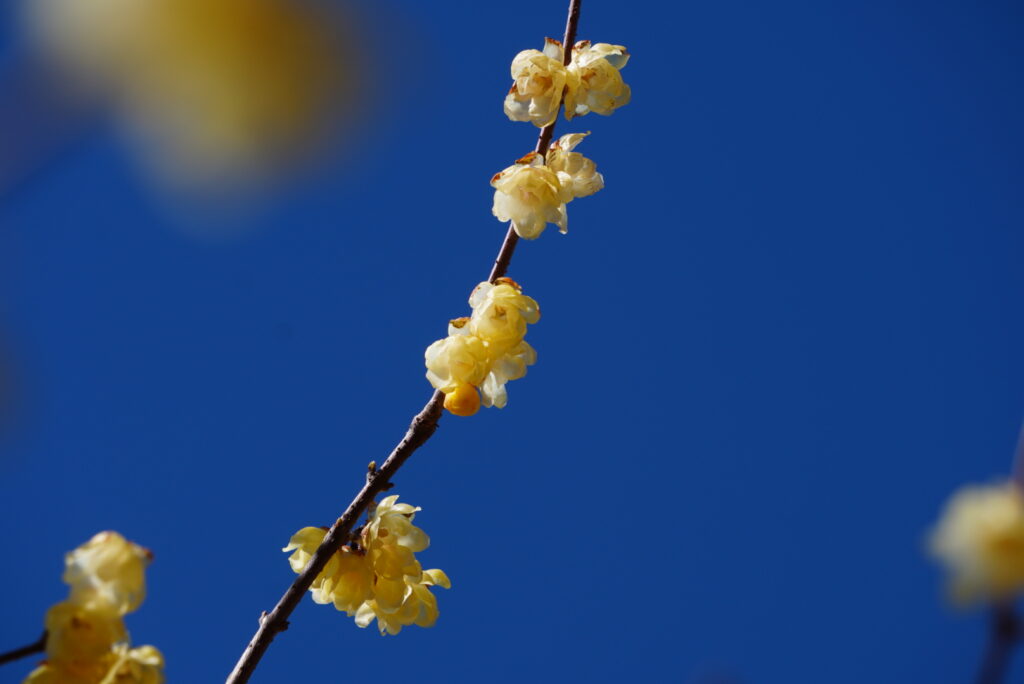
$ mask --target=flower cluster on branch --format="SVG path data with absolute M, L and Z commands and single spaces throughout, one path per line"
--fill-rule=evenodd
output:
M 548 222 L 556 224 L 562 234 L 568 231 L 566 204 L 577 198 L 592 195 L 605 186 L 603 176 L 597 172 L 595 163 L 573 149 L 590 133 L 565 134 L 551 146 L 544 157 L 533 151 L 494 176 L 490 183 L 495 189 L 492 212 L 499 221 L 510 221 L 516 233 L 524 239 L 536 239 L 545 229 Z
M 423 570 L 414 554 L 429 547 L 429 537 L 412 522 L 420 508 L 398 502 L 398 496 L 394 495 L 385 498 L 375 507 L 357 540 L 343 547 L 334 554 L 310 586 L 313 600 L 320 604 L 331 604 L 354 619 L 358 627 L 366 627 L 376 618 L 381 634 L 398 634 L 404 626 L 415 625 L 423 627 L 432 627 L 439 615 L 436 598 L 430 590 L 433 585 L 450 589 L 450 580 L 441 569 Z M 326 535 L 325 528 L 307 527 L 297 531 L 283 551 L 294 551 L 288 560 L 294 572 L 301 574 Z
M 504 101 L 504 111 L 511 120 L 530 122 L 539 127 L 547 126 L 555 120 L 564 97 L 566 120 L 592 112 L 607 115 L 630 101 L 631 92 L 619 72 L 628 62 L 629 54 L 624 46 L 604 43 L 591 44 L 589 40 L 577 42 L 573 48 L 570 63 L 564 66 L 564 50 L 561 42 L 547 37 L 543 51 L 533 49 L 522 51 L 513 59 L 510 72 L 514 82 Z
M 434 387 L 445 394 L 444 407 L 455 415 L 466 416 L 475 414 L 481 406 L 503 408 L 507 401 L 506 383 L 525 376 L 527 366 L 536 363 L 536 352 L 524 339 L 528 324 L 536 323 L 540 316 L 540 308 L 536 301 L 522 293 L 522 288 L 510 278 L 500 278 L 494 283 L 482 282 L 474 289 L 469 300 L 473 315 L 449 321 L 449 336 L 435 342 L 426 349 L 425 358 L 428 379 Z
M 24 684 L 160 684 L 164 682 L 162 654 L 152 646 L 130 647 L 128 635 L 123 623 L 123 616 L 138 609 L 145 596 L 145 568 L 153 557 L 149 551 L 128 541 L 117 532 L 100 532 L 86 543 L 66 555 L 63 581 L 71 587 L 68 599 L 51 607 L 46 616 L 46 661 L 28 676 Z

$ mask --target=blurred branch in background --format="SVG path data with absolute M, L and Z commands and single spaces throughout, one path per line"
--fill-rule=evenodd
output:
M 354 63 L 360 53 L 352 12 L 291 0 L 23 0 L 21 18 L 31 52 L 4 76 L 4 131 L 14 143 L 0 168 L 0 197 L 7 193 L 73 138 L 83 133 L 96 112 L 109 113 L 140 154 L 145 166 L 163 188 L 211 197 L 259 188 L 283 179 L 341 136 L 359 114 L 355 104 L 370 99 L 352 96 L 361 85 L 354 77 L 368 66 Z
M 980 668 L 977 677 L 977 684 L 999 684 L 1004 681 L 1009 662 L 1013 649 L 1020 640 L 1021 636 L 1020 621 L 1011 602 L 1001 602 L 993 606 L 991 618 L 990 639 Z
M 44 652 L 48 633 L 44 632 L 37 641 L 22 647 L 11 650 L 0 654 L 0 665 L 6 664 L 32 655 Z

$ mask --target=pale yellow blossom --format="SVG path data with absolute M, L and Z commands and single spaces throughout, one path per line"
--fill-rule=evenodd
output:
M 628 62 L 629 54 L 624 46 L 599 43 L 591 45 L 590 41 L 581 41 L 574 46 L 572 59 L 568 67 L 568 80 L 575 85 L 568 90 L 565 99 L 565 115 L 567 119 L 593 112 L 607 116 L 630 101 L 631 93 L 629 86 L 624 83 L 620 71 Z
M 332 604 L 340 611 L 353 615 L 358 606 L 371 595 L 373 577 L 366 555 L 345 545 L 329 559 L 327 564 L 314 580 L 310 587 L 314 602 L 321 604 Z M 289 558 L 289 563 L 294 572 L 301 573 L 307 566 L 314 552 L 320 545 L 326 535 L 326 531 L 316 527 L 306 527 L 295 534 L 283 551 L 295 551 Z
M 484 341 L 491 350 L 501 353 L 522 341 L 527 329 L 527 324 L 534 324 L 539 320 L 540 312 L 539 306 L 535 300 L 523 294 L 521 288 L 513 281 L 506 278 L 495 283 L 485 282 L 478 284 L 471 294 L 469 302 L 473 310 L 468 327 L 470 334 Z
M 68 668 L 48 662 L 42 664 L 29 674 L 22 684 L 98 684 L 108 671 L 104 663 L 94 663 L 88 669 Z
M 1017 485 L 1010 482 L 996 485 L 964 487 L 952 497 L 930 539 L 931 552 L 948 567 L 950 596 L 958 603 L 1007 599 L 1019 595 L 1024 589 L 1024 497 Z
M 551 145 L 544 159 L 535 153 L 531 153 L 492 178 L 491 184 L 495 189 L 492 212 L 500 221 L 511 221 L 518 236 L 533 240 L 542 233 L 548 223 L 555 223 L 563 234 L 567 231 L 567 219 L 566 204 L 575 198 L 589 196 L 604 187 L 604 181 L 594 162 L 573 150 L 589 133 L 565 134 Z
M 64 580 L 71 588 L 68 600 L 54 605 L 45 615 L 47 661 L 29 675 L 24 684 L 163 684 L 163 656 L 151 645 L 131 650 L 122 615 L 138 608 L 145 594 L 144 570 L 152 558 L 149 552 L 114 532 L 102 532 L 65 556 Z
M 116 644 L 128 638 L 120 613 L 110 606 L 102 604 L 82 605 L 66 600 L 51 607 L 47 613 L 45 623 L 47 636 L 46 649 L 48 662 L 55 667 L 82 676 L 87 676 L 104 667 L 100 663 Z
M 468 335 L 468 329 L 464 327 L 431 344 L 425 351 L 425 361 L 427 369 L 427 376 L 433 386 L 445 393 L 451 392 L 461 385 L 479 385 L 488 371 L 488 355 L 486 347 L 481 340 L 474 336 Z
M 491 369 L 480 388 L 483 406 L 489 407 L 504 408 L 507 402 L 507 393 L 505 386 L 508 381 L 522 378 L 526 373 L 526 367 L 535 363 L 537 358 L 536 351 L 525 340 L 495 359 Z
M 66 555 L 63 580 L 71 586 L 70 602 L 86 606 L 109 606 L 121 614 L 136 610 L 145 596 L 145 569 L 152 557 L 149 551 L 128 541 L 118 533 L 107 531 L 96 535 L 86 543 Z
M 539 127 L 547 125 L 556 119 L 562 101 L 563 93 L 571 78 L 576 78 L 575 74 L 571 76 L 563 65 L 563 49 L 559 41 L 548 38 L 545 42 L 544 51 L 526 50 L 517 54 L 511 65 L 511 75 L 514 82 L 504 102 L 504 110 L 509 119 L 516 121 L 528 121 Z
M 376 617 L 381 634 L 398 634 L 404 626 L 415 625 L 423 627 L 430 627 L 434 625 L 439 615 L 436 598 L 430 590 L 429 586 L 439 586 L 447 589 L 451 586 L 450 581 L 445 573 L 437 568 L 421 572 L 421 581 L 405 585 L 401 600 L 392 605 L 386 606 L 378 600 L 370 600 L 362 605 L 356 615 L 356 624 L 361 627 L 367 627 Z
M 114 661 L 109 671 L 100 684 L 163 684 L 165 680 L 163 671 L 164 665 L 164 658 L 160 651 L 153 646 L 147 645 L 131 649 L 126 645 L 117 645 L 110 657 Z
M 574 198 L 586 197 L 593 194 L 604 187 L 604 180 L 602 175 L 597 172 L 595 163 L 581 154 L 572 150 L 590 133 L 564 134 L 554 143 L 550 147 L 546 155 L 546 165 L 558 175 L 561 184 L 565 187 L 570 189 Z
M 398 495 L 387 496 L 369 512 L 368 518 L 352 548 L 344 547 L 329 562 L 313 583 L 314 600 L 320 603 L 334 602 L 336 607 L 355 617 L 358 625 L 363 628 L 378 616 L 382 633 L 397 634 L 401 627 L 410 625 L 433 626 L 438 614 L 436 600 L 427 587 L 436 585 L 450 588 L 450 582 L 443 571 L 435 569 L 424 571 L 414 554 L 429 547 L 430 537 L 412 522 L 420 508 L 398 501 Z M 322 528 L 306 527 L 295 534 L 285 551 L 294 551 L 289 560 L 294 572 L 302 572 L 327 533 Z M 337 585 L 348 584 L 343 600 L 339 602 Z M 346 567 L 354 575 L 346 576 Z
M 498 278 L 495 283 L 485 282 L 479 284 L 471 294 L 469 302 L 473 310 L 472 316 L 453 320 L 449 327 L 449 337 L 431 344 L 426 353 L 428 371 L 427 376 L 434 387 L 445 393 L 444 407 L 457 416 L 473 415 L 481 406 L 504 408 L 507 401 L 506 382 L 525 376 L 527 366 L 536 363 L 536 352 L 524 339 L 528 324 L 536 323 L 540 316 L 539 306 L 535 300 L 523 294 L 520 286 L 509 278 Z
M 571 189 L 563 186 L 557 174 L 543 163 L 543 159 L 535 153 L 530 153 L 494 176 L 490 184 L 495 189 L 492 212 L 500 221 L 511 221 L 514 229 L 519 236 L 526 239 L 535 239 L 543 232 L 548 222 L 556 224 L 563 233 L 567 232 L 567 217 L 565 204 L 572 199 Z
M 419 528 L 412 524 L 416 513 L 423 509 L 404 503 L 398 503 L 398 495 L 392 495 L 385 498 L 375 507 L 363 532 L 364 544 L 369 548 L 378 543 L 395 543 L 403 546 L 414 552 L 422 551 L 429 546 L 429 537 Z

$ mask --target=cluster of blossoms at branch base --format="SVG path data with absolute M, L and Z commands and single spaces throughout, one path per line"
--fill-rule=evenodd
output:
M 398 634 L 403 626 L 416 625 L 423 627 L 433 627 L 439 615 L 436 598 L 430 590 L 431 585 L 450 589 L 450 580 L 441 569 L 423 570 L 413 554 L 429 547 L 429 537 L 411 522 L 420 508 L 397 502 L 398 496 L 385 497 L 373 510 L 356 543 L 344 546 L 335 553 L 315 579 L 310 588 L 313 600 L 320 604 L 331 604 L 354 619 L 358 627 L 367 627 L 376 617 L 381 634 Z M 288 559 L 294 572 L 301 574 L 326 535 L 325 528 L 307 527 L 297 532 L 283 551 L 295 551 Z
M 556 224 L 562 233 L 568 232 L 566 204 L 576 198 L 592 195 L 605 186 L 603 176 L 597 172 L 595 162 L 572 150 L 590 133 L 565 134 L 551 146 L 543 158 L 535 152 L 530 153 L 494 176 L 490 183 L 495 189 L 492 212 L 500 221 L 511 221 L 515 231 L 521 238 L 536 239 L 550 222 Z
M 514 82 L 504 102 L 504 111 L 511 120 L 531 122 L 538 127 L 543 127 L 555 121 L 564 96 L 566 120 L 592 112 L 607 115 L 630 101 L 631 94 L 629 86 L 624 83 L 620 71 L 628 62 L 629 54 L 624 46 L 582 41 L 575 44 L 569 64 L 564 66 L 564 51 L 561 41 L 547 38 L 542 52 L 534 49 L 522 51 L 513 59 L 510 72 Z
M 960 604 L 1012 599 L 1024 592 L 1024 494 L 1016 483 L 1008 482 L 994 485 L 964 487 L 952 497 L 931 536 L 929 549 L 947 568 L 949 575 L 949 592 L 953 601 Z
M 425 350 L 426 376 L 433 386 L 445 394 L 444 407 L 455 415 L 468 416 L 477 413 L 482 401 L 485 406 L 503 408 L 507 401 L 506 382 L 524 377 L 527 367 L 536 362 L 536 352 L 524 339 L 528 324 L 537 323 L 541 314 L 536 300 L 522 294 L 522 288 L 510 278 L 498 278 L 495 283 L 482 282 L 473 291 L 469 300 L 473 315 L 449 321 L 448 337 L 434 342 Z
M 149 551 L 128 541 L 117 532 L 100 532 L 86 543 L 66 555 L 63 581 L 72 587 L 68 599 L 51 607 L 46 616 L 46 661 L 29 675 L 24 684 L 163 684 L 163 655 L 153 645 L 131 648 L 123 620 L 124 615 L 137 609 L 145 597 L 144 571 L 152 557 Z

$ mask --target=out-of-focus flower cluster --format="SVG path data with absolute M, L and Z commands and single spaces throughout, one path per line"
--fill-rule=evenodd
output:
M 449 336 L 430 344 L 425 353 L 428 381 L 445 395 L 444 406 L 454 415 L 469 416 L 477 412 L 482 401 L 485 406 L 503 408 L 507 401 L 506 383 L 525 376 L 527 366 L 536 363 L 536 352 L 524 339 L 528 324 L 536 323 L 540 316 L 539 306 L 535 300 L 523 294 L 520 285 L 508 278 L 500 278 L 494 283 L 482 282 L 473 291 L 469 300 L 473 315 L 452 320 L 449 325 Z
M 339 106 L 358 70 L 343 67 L 350 62 L 350 44 L 342 37 L 342 22 L 335 14 L 289 0 L 23 0 L 27 26 L 38 48 L 79 93 L 101 96 L 113 109 L 130 134 L 144 145 L 144 151 L 161 175 L 180 185 L 203 186 L 230 181 L 237 182 L 273 173 L 285 163 L 319 146 L 326 128 L 340 117 Z
M 948 568 L 950 597 L 958 604 L 1011 599 L 1024 592 L 1024 497 L 1018 485 L 1008 482 L 987 486 L 972 486 L 963 488 L 952 497 L 930 538 L 930 551 Z
M 385 498 L 374 508 L 356 543 L 344 546 L 331 558 L 310 587 L 314 602 L 322 604 L 331 604 L 355 619 L 357 626 L 366 627 L 376 618 L 381 634 L 398 634 L 404 626 L 415 625 L 428 628 L 434 625 L 439 615 L 436 598 L 430 590 L 432 586 L 450 588 L 449 577 L 440 569 L 423 570 L 414 554 L 429 547 L 429 537 L 412 522 L 420 508 L 397 502 L 399 496 L 393 495 Z M 306 527 L 295 534 L 283 551 L 294 551 L 288 560 L 294 572 L 301 574 L 328 532 L 323 528 Z
M 590 196 L 605 186 L 603 176 L 597 172 L 595 163 L 573 149 L 590 133 L 565 134 L 551 145 L 544 158 L 532 152 L 497 174 L 490 181 L 495 189 L 492 212 L 500 221 L 511 221 L 514 229 L 521 238 L 534 239 L 544 231 L 548 223 L 555 223 L 563 234 L 568 231 L 566 204 L 576 198 Z
M 128 635 L 123 623 L 123 616 L 137 609 L 145 597 L 144 571 L 151 559 L 151 552 L 110 531 L 99 533 L 86 543 L 66 555 L 63 579 L 71 588 L 68 599 L 51 607 L 46 616 L 46 661 L 28 676 L 24 684 L 163 684 L 163 655 L 153 646 L 130 647 Z
M 593 112 L 606 116 L 630 101 L 631 94 L 629 86 L 624 83 L 620 71 L 628 62 L 629 54 L 624 46 L 582 41 L 574 45 L 569 65 L 564 65 L 564 51 L 561 42 L 548 38 L 542 51 L 532 49 L 520 52 L 513 60 L 510 71 L 514 82 L 504 102 L 506 116 L 515 121 L 528 121 L 541 128 L 555 121 L 564 96 L 565 104 L 565 116 L 567 120 Z

